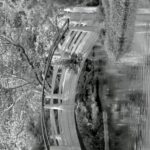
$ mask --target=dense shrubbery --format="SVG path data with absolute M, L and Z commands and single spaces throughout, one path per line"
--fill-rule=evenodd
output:
M 68 5 L 66 6 L 73 5 L 80 5 L 78 4 L 89 6 L 98 6 L 99 4 L 99 0 L 91 0 L 93 1 L 87 0 L 55 0 L 56 3 L 63 5 Z
M 133 38 L 134 25 L 136 8 L 138 3 L 138 0 L 117 0 L 113 0 L 111 3 L 107 0 L 103 0 L 103 4 L 105 12 L 105 19 L 107 31 L 107 45 L 108 49 L 114 53 L 117 58 L 118 58 L 125 53 L 130 51 Z
M 78 127 L 84 143 L 87 150 L 99 150 L 99 149 L 103 150 L 104 148 L 104 130 L 102 113 L 102 109 L 103 105 L 101 104 L 102 100 L 100 94 L 102 94 L 103 93 L 99 93 L 103 88 L 103 84 L 105 84 L 106 80 L 104 70 L 105 66 L 107 62 L 106 56 L 104 51 L 102 51 L 101 54 L 101 59 L 95 61 L 91 59 L 87 59 L 84 65 L 81 75 L 79 79 L 79 84 L 78 84 L 76 100 L 77 106 L 77 110 L 76 108 L 77 113 L 77 117 Z M 95 47 L 94 45 L 93 50 L 93 51 L 98 48 L 100 49 L 100 47 Z M 93 52 L 92 52 L 89 57 L 93 56 Z
M 33 136 L 35 140 L 35 144 L 32 145 L 32 150 L 45 150 L 44 146 L 43 135 L 41 125 L 41 117 L 40 114 L 37 120 L 34 119 L 36 118 L 30 118 L 30 119 L 27 126 L 27 130 L 31 135 L 32 136 Z M 49 116 L 49 112 L 46 112 L 45 115 L 45 122 L 46 128 L 48 132 L 48 135 L 50 135 L 50 127 Z M 49 141 L 51 142 L 52 145 L 53 143 L 53 141 Z
M 137 66 L 133 67 L 133 66 L 127 69 L 128 70 L 123 70 L 124 74 L 124 76 L 122 76 L 122 80 L 114 82 L 113 84 L 117 84 L 117 86 L 116 87 L 120 89 L 123 88 L 123 91 L 121 91 L 117 93 L 115 88 L 115 91 L 114 89 L 115 94 L 115 98 L 117 95 L 117 101 L 114 99 L 112 104 L 111 105 L 110 109 L 107 109 L 108 116 L 109 130 L 110 146 L 112 150 L 127 150 L 125 149 L 132 150 L 134 146 L 134 145 L 139 143 L 143 140 L 141 135 L 142 127 L 144 123 L 144 119 L 146 114 L 146 96 L 144 92 L 136 87 L 137 86 L 131 87 L 131 86 L 137 82 L 141 82 L 141 80 L 139 80 L 139 69 Z M 132 72 L 129 76 L 129 71 L 132 67 L 132 70 L 134 67 L 135 71 L 134 73 Z M 132 73 L 132 79 L 130 76 Z M 128 89 L 132 88 L 132 90 Z M 138 76 L 138 78 L 135 77 Z M 124 69 L 126 68 L 121 68 Z
M 146 97 L 142 90 L 138 89 L 140 88 L 132 85 L 141 82 L 140 77 L 140 66 L 127 66 L 119 67 L 117 71 L 121 73 L 121 77 L 114 73 L 112 75 L 111 72 L 105 72 L 107 69 L 107 64 L 104 60 L 93 62 L 87 59 L 80 78 L 79 77 L 78 91 L 76 99 L 77 105 L 78 126 L 84 142 L 86 147 L 90 150 L 102 149 L 104 148 L 104 129 L 103 124 L 102 111 L 105 109 L 108 115 L 108 124 L 109 142 L 109 146 L 111 150 L 132 150 L 135 143 L 138 144 L 143 139 L 140 136 L 142 129 L 138 127 L 141 126 L 143 122 L 144 117 L 146 113 L 145 109 Z M 97 102 L 100 101 L 102 106 Z M 140 124 L 138 123 L 140 119 Z M 95 72 L 92 70 L 95 69 Z M 132 88 L 132 90 L 128 89 Z M 97 89 L 101 89 L 97 91 Z

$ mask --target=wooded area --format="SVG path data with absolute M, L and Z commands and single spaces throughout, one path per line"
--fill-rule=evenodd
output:
M 54 43 L 56 37 L 60 35 L 65 16 L 64 8 L 79 6 L 96 6 L 99 8 L 100 22 L 105 22 L 105 27 L 100 34 L 100 46 L 92 48 L 101 51 L 101 58 L 97 61 L 91 60 L 93 54 L 91 52 L 85 63 L 79 79 L 76 93 L 77 119 L 80 133 L 87 150 L 108 150 L 105 145 L 104 128 L 108 130 L 109 134 L 108 144 L 111 150 L 129 150 L 135 146 L 133 143 L 137 143 L 142 141 L 137 132 L 143 132 L 137 126 L 135 127 L 136 122 L 139 118 L 133 122 L 130 115 L 135 118 L 140 109 L 140 117 L 144 120 L 146 113 L 144 109 L 146 104 L 146 95 L 139 86 L 137 79 L 141 82 L 142 78 L 139 70 L 145 71 L 142 66 L 120 65 L 113 63 L 117 60 L 121 59 L 123 55 L 131 51 L 134 35 L 134 31 L 136 16 L 136 9 L 139 7 L 148 7 L 149 1 L 135 0 L 73 0 L 0 0 L 0 121 L 0 149 L 5 150 L 45 150 L 42 134 L 40 121 L 41 111 L 41 98 L 45 69 L 45 65 L 48 59 L 49 50 Z M 65 60 L 56 60 L 54 64 L 68 68 L 75 73 L 78 73 L 78 68 L 84 57 L 80 54 L 71 54 L 67 52 L 63 54 Z M 45 88 L 47 98 L 51 90 L 52 72 L 53 68 L 52 65 L 46 79 Z M 49 113 L 46 113 L 46 126 L 50 127 Z M 103 112 L 107 113 L 108 117 L 107 121 L 103 122 L 104 117 Z M 127 90 L 127 88 L 132 88 L 134 91 L 122 92 Z M 54 145 L 53 140 L 50 140 L 51 145 Z M 116 97 L 121 101 L 117 102 Z M 48 134 L 51 134 L 51 129 Z

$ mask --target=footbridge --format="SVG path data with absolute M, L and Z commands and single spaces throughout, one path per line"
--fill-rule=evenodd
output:
M 88 18 L 84 18 L 85 23 L 82 25 L 82 17 L 79 22 L 77 21 L 70 21 L 67 18 L 62 28 L 60 35 L 56 38 L 54 44 L 51 49 L 49 55 L 45 71 L 43 86 L 42 104 L 43 122 L 43 128 L 45 145 L 47 145 L 47 149 L 56 150 L 81 150 L 83 144 L 81 140 L 79 140 L 80 136 L 77 129 L 75 118 L 75 101 L 76 89 L 79 77 L 83 66 L 86 59 L 95 43 L 98 43 L 99 35 L 100 30 L 104 27 L 104 24 L 97 21 L 96 23 L 95 19 L 96 15 L 92 15 L 97 13 L 96 10 L 87 12 L 87 8 L 86 10 L 78 9 L 83 11 L 82 12 Z M 80 55 L 80 60 L 79 64 L 74 67 L 76 67 L 76 71 L 67 67 L 63 67 L 65 66 L 57 61 L 63 61 L 64 59 L 71 59 L 68 57 L 72 55 L 79 57 Z M 44 126 L 44 112 L 49 110 L 50 116 L 50 125 L 51 134 L 48 138 L 47 132 Z M 51 90 L 49 94 L 45 94 L 45 90 L 47 75 L 51 68 L 52 70 L 51 81 L 50 86 L 51 84 Z M 50 142 L 48 141 L 53 141 L 53 145 L 50 146 Z M 89 20 L 89 16 L 93 17 Z M 65 54 L 68 54 L 67 58 L 66 58 Z M 65 40 L 62 38 L 65 37 Z
M 83 8 L 85 9 L 80 8 L 66 9 L 66 13 L 70 19 L 66 19 L 60 33 L 56 38 L 50 50 L 45 70 L 43 85 L 42 102 L 42 122 L 43 136 L 44 140 L 47 150 L 51 149 L 52 150 L 78 150 L 85 149 L 83 142 L 80 138 L 80 134 L 79 134 L 76 122 L 75 111 L 76 106 L 75 101 L 76 90 L 79 77 L 85 61 L 94 46 L 99 44 L 99 34 L 102 29 L 104 29 L 104 23 L 99 21 L 98 17 L 99 13 L 98 8 Z M 74 69 L 70 69 L 70 67 L 66 67 L 61 63 L 57 63 L 66 60 L 71 60 L 71 55 L 75 55 L 77 59 L 80 55 L 80 60 L 75 67 L 76 71 Z M 49 111 L 50 115 L 50 131 L 51 135 L 48 135 L 46 127 L 44 123 L 44 115 L 45 111 Z M 137 30 L 142 29 L 143 25 L 140 16 L 143 16 L 142 10 L 137 11 L 137 21 L 135 25 Z M 51 88 L 49 94 L 45 93 L 45 90 L 47 82 L 47 77 L 49 72 L 52 72 L 50 82 Z M 147 20 L 148 10 L 145 15 Z M 51 140 L 53 144 L 49 144 Z

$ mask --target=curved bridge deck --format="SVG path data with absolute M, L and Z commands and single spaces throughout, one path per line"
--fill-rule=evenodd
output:
M 57 142 L 54 143 L 58 143 L 60 150 L 64 148 L 59 146 L 65 146 L 64 150 L 65 149 L 67 150 L 67 146 L 69 146 L 69 150 L 80 150 L 79 142 L 78 139 L 76 131 L 74 115 L 75 101 L 75 93 L 79 75 L 81 69 L 78 69 L 78 73 L 77 74 L 70 70 L 56 65 L 54 67 L 52 81 L 52 91 L 50 97 L 51 97 L 50 102 L 52 102 L 48 105 L 45 105 L 45 109 L 50 109 L 52 130 L 53 132 L 52 136 Z M 67 51 L 71 53 L 79 53 L 86 58 L 92 47 L 95 43 L 98 38 L 98 34 L 97 33 L 89 32 L 75 31 L 73 30 L 68 33 L 68 40 L 69 42 L 63 44 L 61 48 L 63 49 L 61 50 Z M 57 93 L 55 91 L 55 87 L 56 89 L 58 85 L 59 85 Z M 59 121 L 56 123 L 56 117 L 58 117 L 57 121 Z M 57 128 L 58 125 L 55 124 L 60 124 L 59 125 L 58 130 Z M 83 58 L 82 64 L 84 63 L 84 59 Z M 65 47 L 69 47 L 68 49 Z M 53 114 L 57 113 L 57 115 Z M 56 147 L 53 148 L 56 149 Z
M 65 36 L 65 40 L 58 43 L 58 45 L 54 53 L 51 63 L 53 69 L 52 73 L 51 92 L 47 95 L 45 96 L 44 101 L 44 110 L 49 110 L 50 112 L 50 124 L 51 134 L 50 139 L 52 139 L 54 144 L 49 148 L 52 150 L 81 150 L 80 142 L 78 136 L 76 128 L 75 117 L 75 101 L 76 89 L 79 76 L 83 66 L 84 62 L 91 50 L 94 45 L 97 41 L 99 37 L 99 32 L 102 27 L 103 29 L 103 24 L 100 25 L 99 23 L 94 23 L 94 25 L 90 23 L 82 25 L 81 22 L 74 22 L 69 26 L 69 30 L 66 34 Z M 55 61 L 64 59 L 64 58 L 63 54 L 66 52 L 70 54 L 79 54 L 82 56 L 82 60 L 80 63 L 80 67 L 77 68 L 77 72 L 74 72 L 74 71 L 67 68 L 60 64 L 55 63 Z M 90 12 L 89 14 L 86 15 L 90 15 Z

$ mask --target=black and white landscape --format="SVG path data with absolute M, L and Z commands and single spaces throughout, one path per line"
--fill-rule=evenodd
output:
M 46 0 L 0 0 L 0 150 L 150 150 L 150 22 L 150 0 Z

